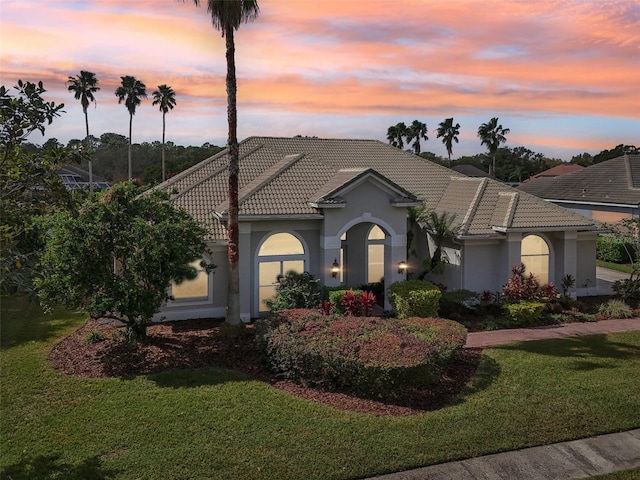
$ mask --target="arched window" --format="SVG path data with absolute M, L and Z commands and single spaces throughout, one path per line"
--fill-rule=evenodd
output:
M 384 275 L 384 250 L 385 232 L 377 225 L 373 225 L 369 232 L 367 239 L 367 282 L 370 283 L 380 282 Z
M 305 271 L 305 254 L 304 247 L 300 240 L 290 233 L 283 232 L 274 234 L 268 237 L 261 246 L 258 253 L 258 278 L 259 300 L 259 311 L 263 312 L 268 310 L 263 301 L 274 296 L 277 283 L 277 277 L 292 270 L 301 273 Z
M 522 239 L 521 248 L 521 262 L 526 266 L 526 272 L 534 274 L 541 285 L 549 283 L 549 263 L 550 257 L 548 244 L 542 237 L 535 235 L 528 235 Z

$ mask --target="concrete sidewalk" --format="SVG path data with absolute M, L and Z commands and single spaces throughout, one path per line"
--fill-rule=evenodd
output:
M 372 477 L 378 480 L 516 480 L 558 480 L 577 479 L 606 474 L 618 471 L 640 468 L 640 428 L 629 431 L 604 435 L 583 439 L 479 457 L 380 476 Z
M 374 477 L 379 480 L 560 480 L 585 478 L 629 469 L 640 468 L 640 428 L 623 432 L 484 456 L 446 463 Z M 607 320 L 591 323 L 576 323 L 553 326 L 502 330 L 486 332 L 475 332 L 468 334 L 466 348 L 481 348 L 516 342 L 640 330 L 640 318 L 629 319 Z

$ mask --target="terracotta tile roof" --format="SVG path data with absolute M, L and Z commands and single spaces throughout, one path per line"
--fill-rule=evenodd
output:
M 636 206 L 640 204 L 640 155 L 627 155 L 596 164 L 575 172 L 552 178 L 546 178 L 542 177 L 520 185 L 519 189 L 550 201 L 566 201 L 584 203 L 598 203 Z
M 562 163 L 544 171 L 532 176 L 523 182 L 528 182 L 541 177 L 555 177 L 578 171 L 586 168 L 578 164 L 566 163 Z
M 489 177 L 489 174 L 483 170 L 473 165 L 469 164 L 462 164 L 451 167 L 452 170 L 470 177 Z
M 240 143 L 239 199 L 240 217 L 263 218 L 284 217 L 321 218 L 322 211 L 312 206 L 315 201 L 340 203 L 340 191 L 363 175 L 374 175 L 397 193 L 395 201 L 409 205 L 422 201 L 426 207 L 455 213 L 462 226 L 461 235 L 496 235 L 496 229 L 533 229 L 544 228 L 584 230 L 596 229 L 596 225 L 588 219 L 488 178 L 471 178 L 412 154 L 375 140 L 251 137 Z M 211 229 L 210 239 L 224 240 L 226 233 L 219 216 L 225 214 L 227 206 L 227 151 L 225 150 L 156 187 L 162 189 L 177 189 L 178 193 L 173 200 L 176 205 L 184 208 Z

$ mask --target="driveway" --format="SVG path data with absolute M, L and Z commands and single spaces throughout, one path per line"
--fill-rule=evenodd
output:
M 629 274 L 620 272 L 613 270 L 601 267 L 596 267 L 596 285 L 597 295 L 611 295 L 614 293 L 612 289 L 612 284 L 617 280 L 627 279 L 631 276 Z

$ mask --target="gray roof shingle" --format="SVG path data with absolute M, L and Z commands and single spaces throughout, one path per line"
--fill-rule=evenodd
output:
M 299 137 L 293 138 L 251 137 L 240 143 L 239 199 L 240 217 L 261 218 L 322 216 L 322 211 L 310 205 L 316 201 L 340 202 L 339 193 L 341 188 L 369 170 L 388 180 L 390 186 L 398 192 L 397 202 L 410 204 L 421 200 L 427 208 L 455 213 L 458 220 L 463 223 L 460 233 L 464 235 L 496 235 L 496 229 L 534 229 L 546 228 L 584 230 L 592 230 L 598 228 L 594 222 L 584 217 L 488 178 L 471 178 L 412 154 L 375 140 L 322 139 Z M 170 179 L 156 188 L 170 190 L 175 188 L 179 192 L 174 198 L 175 205 L 185 209 L 211 229 L 210 239 L 223 240 L 227 234 L 219 218 L 227 209 L 227 171 L 228 153 L 226 149 Z

